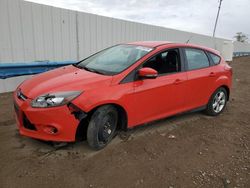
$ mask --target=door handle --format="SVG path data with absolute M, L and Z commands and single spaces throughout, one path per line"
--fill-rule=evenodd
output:
M 177 78 L 174 82 L 175 85 L 176 83 L 176 85 L 181 83 L 185 81 L 184 80 L 178 79 Z
M 217 73 L 211 72 L 209 73 L 209 77 L 213 77 L 217 75 L 215 74 Z

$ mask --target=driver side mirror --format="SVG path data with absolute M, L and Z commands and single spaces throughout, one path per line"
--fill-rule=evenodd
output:
M 145 68 L 141 68 L 138 72 L 139 77 L 144 78 L 150 79 L 154 79 L 158 76 L 158 72 L 157 71 L 153 69 L 148 67 L 143 67 Z

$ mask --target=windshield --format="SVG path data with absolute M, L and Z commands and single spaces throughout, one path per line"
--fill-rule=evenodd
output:
M 84 68 L 84 69 L 89 71 L 107 75 L 113 75 L 121 72 L 133 64 L 142 57 L 151 51 L 153 48 L 146 47 L 133 45 L 118 45 L 104 50 L 84 60 L 78 64 L 76 66 L 80 68 Z

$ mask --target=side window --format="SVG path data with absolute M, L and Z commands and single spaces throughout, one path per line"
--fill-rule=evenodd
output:
M 216 65 L 220 63 L 221 58 L 219 56 L 212 53 L 209 53 L 208 51 L 208 53 L 212 59 L 214 64 Z
M 156 55 L 143 64 L 143 67 L 147 67 L 155 69 L 158 73 L 159 75 L 164 74 L 178 72 L 182 71 L 181 70 L 181 65 L 179 51 L 178 49 L 172 49 L 165 51 Z
M 209 61 L 207 56 L 203 50 L 188 48 L 186 48 L 185 51 L 186 56 L 188 65 L 188 70 L 200 69 L 201 68 L 209 67 Z

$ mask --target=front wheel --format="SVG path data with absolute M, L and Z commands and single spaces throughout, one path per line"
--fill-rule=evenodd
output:
M 118 113 L 115 107 L 111 105 L 106 105 L 98 108 L 93 114 L 90 120 L 89 125 L 87 131 L 87 141 L 90 147 L 97 150 L 104 148 L 112 139 L 115 135 L 118 121 Z
M 206 111 L 207 114 L 213 116 L 219 115 L 225 109 L 227 101 L 227 95 L 228 95 L 226 90 L 224 90 L 226 89 L 222 87 L 218 89 L 213 93 L 213 94 L 210 99 L 207 106 Z

